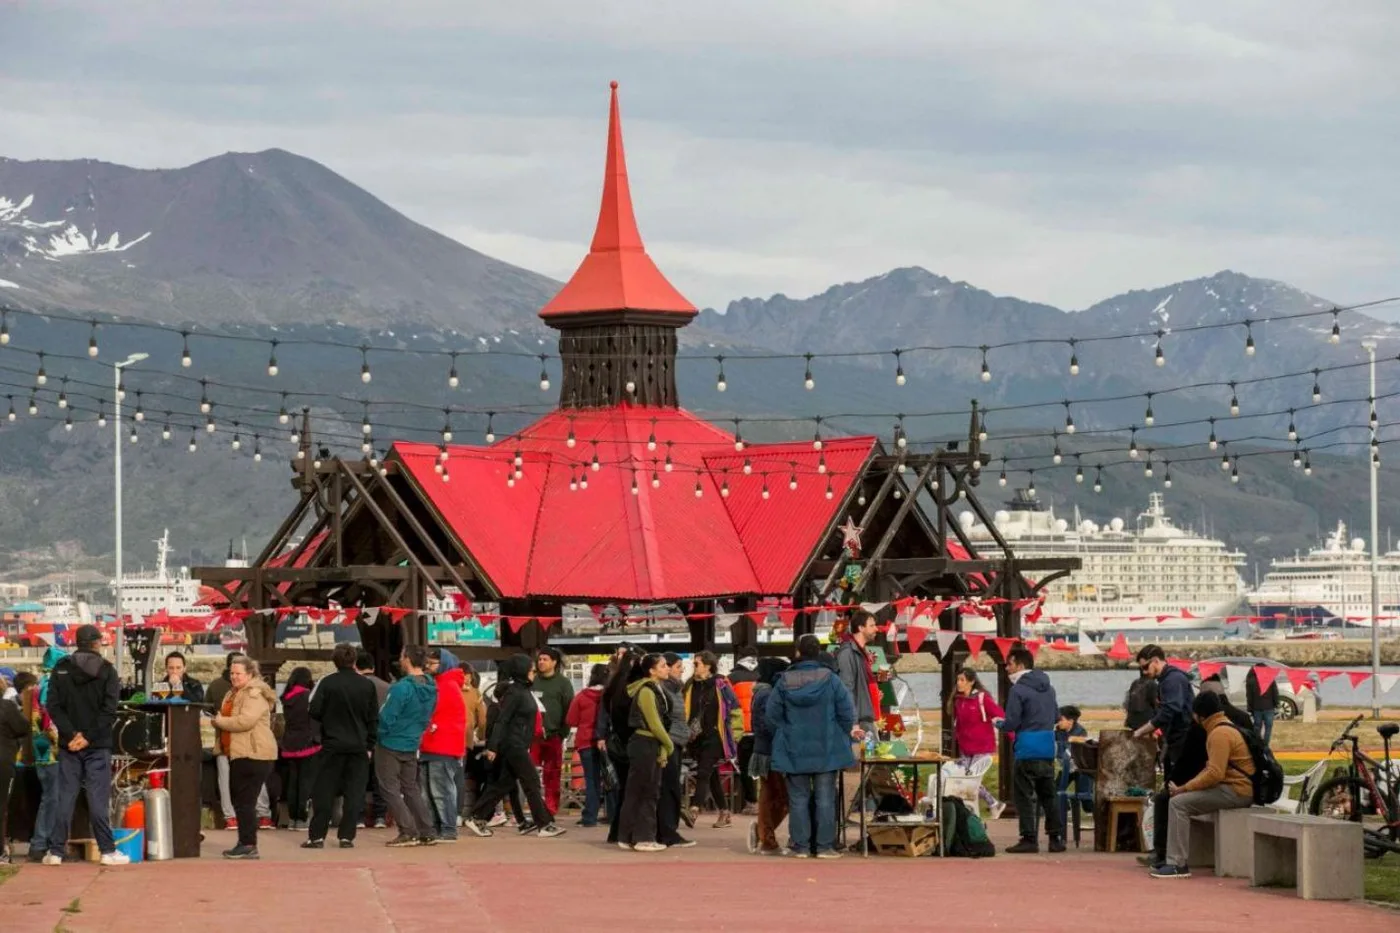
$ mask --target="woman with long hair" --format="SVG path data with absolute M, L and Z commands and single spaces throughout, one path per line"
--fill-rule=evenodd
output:
M 618 846 L 638 852 L 663 852 L 668 847 L 657 841 L 657 809 L 660 796 L 663 767 L 675 750 L 668 732 L 669 704 L 662 683 L 669 675 L 669 666 L 660 654 L 648 654 L 636 666 L 643 674 L 625 690 L 631 702 L 627 720 L 631 733 L 627 741 L 628 781 L 618 820 Z
M 284 798 L 287 802 L 292 830 L 306 829 L 309 805 L 319 769 L 317 756 L 321 749 L 319 726 L 311 717 L 309 700 L 315 683 L 310 668 L 297 666 L 291 673 L 283 690 L 282 699 L 285 727 L 279 743 L 279 769 Z
M 946 711 L 953 719 L 954 734 L 959 756 L 952 767 L 963 774 L 970 774 L 981 764 L 983 759 L 990 761 L 998 746 L 994 721 L 1005 716 L 1004 711 L 983 687 L 975 671 L 964 667 L 958 673 L 955 683 L 955 694 L 949 699 Z M 1005 807 L 983 784 L 979 789 L 979 798 L 988 805 L 990 819 L 997 819 Z M 944 773 L 951 774 L 956 773 L 950 769 Z
M 575 729 L 575 745 L 584 779 L 585 798 L 578 826 L 596 827 L 601 797 L 600 768 L 600 753 L 595 744 L 595 730 L 598 708 L 602 700 L 603 689 L 609 678 L 608 667 L 603 664 L 593 664 L 587 686 L 572 698 L 565 720 L 566 725 Z
M 606 753 L 617 777 L 615 790 L 608 795 L 609 831 L 607 842 L 612 843 L 618 842 L 619 816 L 622 802 L 625 798 L 628 779 L 628 766 L 627 745 L 632 731 L 628 724 L 632 701 L 627 691 L 628 687 L 646 675 L 640 664 L 645 654 L 634 648 L 619 654 L 614 670 L 604 690 L 600 705 L 600 720 L 606 725 L 605 734 L 600 737 L 606 742 Z
M 238 845 L 222 853 L 228 859 L 259 859 L 257 844 L 257 801 L 277 758 L 277 742 L 272 732 L 271 717 L 278 701 L 272 690 L 261 678 L 257 661 L 239 655 L 229 663 L 228 670 L 231 689 L 222 701 L 219 714 L 213 718 L 213 725 L 219 730 L 220 750 L 229 759 L 229 783 L 238 832 Z
M 718 657 L 711 651 L 702 651 L 693 658 L 694 675 L 684 690 L 685 712 L 691 735 L 689 749 L 696 762 L 695 787 L 690 814 L 693 821 L 712 801 L 719 812 L 714 828 L 722 828 L 731 825 L 731 814 L 719 769 L 720 761 L 736 759 L 738 739 L 743 735 L 743 712 L 737 697 L 727 679 L 718 672 Z

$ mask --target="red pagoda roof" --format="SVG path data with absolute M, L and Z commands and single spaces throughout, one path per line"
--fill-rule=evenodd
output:
M 630 310 L 673 313 L 693 316 L 698 310 L 672 286 L 647 254 L 635 220 L 625 160 L 616 82 L 612 82 L 606 165 L 600 212 L 589 252 L 568 282 L 539 313 L 544 319 L 585 313 Z
M 394 444 L 393 453 L 500 596 L 655 602 L 745 594 L 789 593 L 818 547 L 827 542 L 853 481 L 876 447 L 875 437 L 832 438 L 819 453 L 809 442 L 750 445 L 736 453 L 733 436 L 682 410 L 624 405 L 615 408 L 553 412 L 519 434 L 489 447 L 449 446 L 448 483 L 433 470 L 439 448 L 424 444 Z M 518 449 L 523 476 L 508 486 Z M 587 473 L 588 489 L 570 490 L 570 482 Z M 815 471 L 822 456 L 830 470 L 824 477 Z M 595 450 L 601 469 L 589 469 Z M 752 474 L 743 474 L 744 459 L 751 461 Z M 788 488 L 792 474 L 799 480 L 797 490 Z M 674 469 L 664 470 L 668 452 Z M 834 496 L 825 498 L 828 479 Z M 765 480 L 771 497 L 763 499 Z

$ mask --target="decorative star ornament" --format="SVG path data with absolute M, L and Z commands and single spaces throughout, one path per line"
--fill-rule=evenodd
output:
M 853 558 L 859 558 L 861 547 L 861 536 L 863 528 L 855 524 L 853 518 L 848 516 L 845 523 L 838 528 L 842 535 L 843 541 L 843 546 Z

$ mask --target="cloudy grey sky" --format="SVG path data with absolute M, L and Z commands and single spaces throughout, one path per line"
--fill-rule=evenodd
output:
M 179 0 L 0 0 L 0 155 L 29 159 L 90 157 L 145 167 L 179 166 L 222 152 L 282 147 L 321 161 L 414 218 L 487 253 L 561 278 L 572 272 L 591 234 L 601 180 L 608 79 L 621 80 L 629 162 L 642 232 L 662 268 L 698 304 L 783 292 L 798 297 L 910 263 L 1001 293 L 1076 308 L 1124 290 L 1232 269 L 1289 282 L 1342 302 L 1400 293 L 1400 199 L 1394 167 L 1400 157 L 1400 4 L 1390 0 L 1179 0 L 512 0 L 247 0 L 213 3 Z

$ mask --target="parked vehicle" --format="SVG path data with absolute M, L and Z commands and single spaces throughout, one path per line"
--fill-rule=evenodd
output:
M 1314 672 L 1309 674 L 1310 687 L 1303 687 L 1301 692 L 1295 691 L 1291 683 L 1282 672 L 1291 666 L 1272 659 L 1238 656 L 1208 659 L 1208 662 L 1251 667 L 1263 665 L 1280 669 L 1280 673 L 1274 682 L 1278 690 L 1278 701 L 1276 707 L 1276 717 L 1281 720 L 1289 720 L 1298 716 L 1302 708 L 1303 696 L 1309 692 L 1313 695 L 1317 708 L 1321 710 L 1320 680 Z M 1245 679 L 1239 676 L 1238 683 L 1233 682 L 1227 670 L 1222 670 L 1221 675 L 1227 689 L 1227 694 L 1231 702 L 1241 709 L 1247 709 Z M 1193 666 L 1191 673 L 1192 679 L 1198 679 L 1198 668 Z

